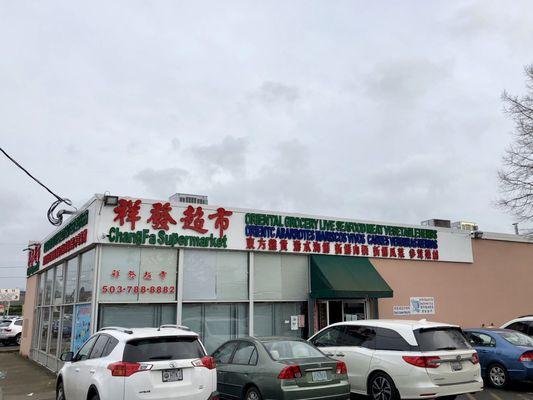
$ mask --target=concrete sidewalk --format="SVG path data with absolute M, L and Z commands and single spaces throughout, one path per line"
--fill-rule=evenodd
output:
M 0 400 L 51 400 L 55 399 L 55 381 L 56 375 L 43 367 L 27 359 L 22 357 L 16 352 L 0 352 L 0 375 L 6 374 L 5 378 L 0 380 Z

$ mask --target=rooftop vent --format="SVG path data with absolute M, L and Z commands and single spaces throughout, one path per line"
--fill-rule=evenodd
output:
M 208 196 L 203 195 L 191 194 L 180 193 L 176 193 L 169 197 L 169 201 L 175 203 L 199 204 L 206 205 L 208 204 Z
M 451 226 L 451 222 L 450 220 L 440 219 L 430 219 L 428 220 L 422 221 L 421 224 L 423 226 L 430 226 L 435 227 L 450 228 Z
M 478 231 L 479 229 L 478 225 L 477 224 L 473 222 L 461 221 L 456 221 L 451 224 L 451 227 L 457 229 L 469 231 L 473 232 L 474 231 Z

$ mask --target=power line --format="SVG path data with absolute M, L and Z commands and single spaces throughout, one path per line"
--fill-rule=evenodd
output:
M 53 202 L 48 211 L 47 215 L 49 222 L 53 225 L 57 226 L 61 225 L 63 218 L 63 214 L 71 214 L 71 211 L 63 210 L 59 210 L 55 216 L 53 214 L 56 208 L 62 203 L 72 206 L 72 201 L 66 198 L 61 197 L 55 193 L 49 188 L 35 177 L 4 150 L 0 146 L 0 151 L 11 161 L 31 178 L 46 190 L 58 200 Z

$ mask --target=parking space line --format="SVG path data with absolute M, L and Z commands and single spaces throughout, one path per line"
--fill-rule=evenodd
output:
M 487 392 L 496 400 L 504 400 L 501 397 L 491 391 Z
M 470 400 L 476 400 L 475 396 L 469 393 L 466 394 L 469 399 Z

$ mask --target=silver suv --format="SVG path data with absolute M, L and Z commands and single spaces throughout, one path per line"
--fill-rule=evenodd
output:
M 0 319 L 0 342 L 5 345 L 12 344 L 20 345 L 22 334 L 23 323 L 23 319 L 19 317 L 14 317 L 10 318 Z
M 509 329 L 517 331 L 533 337 L 533 315 L 525 315 L 527 316 L 522 316 L 512 320 L 502 325 L 501 328 Z

